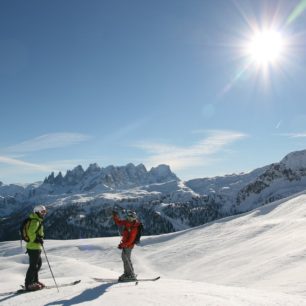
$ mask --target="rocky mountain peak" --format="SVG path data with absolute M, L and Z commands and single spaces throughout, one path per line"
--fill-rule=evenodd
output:
M 168 165 L 160 164 L 162 165 L 160 165 L 156 167 L 152 167 L 150 171 L 149 170 L 149 175 L 152 180 L 158 183 L 173 180 L 178 180 L 177 176 L 173 173 Z
M 284 166 L 285 168 L 290 169 L 294 171 L 297 171 L 302 169 L 306 169 L 306 150 L 300 150 L 302 151 L 298 151 L 292 152 L 287 155 L 281 160 L 280 164 Z
M 88 173 L 90 173 L 99 172 L 101 169 L 98 165 L 97 163 L 92 163 L 94 164 L 90 164 L 88 168 L 87 168 L 85 172 Z
M 64 178 L 65 183 L 69 184 L 67 185 L 72 185 L 76 184 L 81 180 L 84 175 L 85 171 L 83 169 L 81 165 L 79 165 L 72 170 L 68 170 Z
M 130 163 L 125 166 L 118 166 L 110 165 L 105 168 L 100 168 L 96 163 L 92 164 L 84 171 L 80 165 L 71 170 L 67 171 L 64 177 L 60 172 L 56 177 L 53 171 L 45 180 L 44 183 L 56 186 L 65 186 L 70 187 L 74 186 L 77 190 L 80 186 L 80 189 L 88 191 L 101 185 L 108 186 L 112 188 L 117 188 L 121 189 L 136 186 L 146 185 L 152 183 L 161 183 L 173 180 L 178 180 L 177 176 L 172 172 L 169 166 L 165 165 L 160 165 L 148 171 L 142 163 L 136 166 L 132 163 Z

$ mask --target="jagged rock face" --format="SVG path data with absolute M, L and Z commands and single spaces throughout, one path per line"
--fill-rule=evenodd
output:
M 90 165 L 85 172 L 81 166 L 78 166 L 72 170 L 68 170 L 65 176 L 60 173 L 56 176 L 52 173 L 44 180 L 44 184 L 56 187 L 79 187 L 80 191 L 89 191 L 95 188 L 99 185 L 112 189 L 123 188 L 128 188 L 155 183 L 162 183 L 171 180 L 178 180 L 175 174 L 171 172 L 170 167 L 166 165 L 161 165 L 148 171 L 146 169 L 142 164 L 136 166 L 130 163 L 126 166 L 119 167 L 109 166 L 105 168 L 101 168 L 94 164 Z
M 68 170 L 64 178 L 63 177 L 65 184 L 70 185 L 74 185 L 78 184 L 83 177 L 85 172 L 82 167 L 82 166 L 78 165 L 80 166 L 78 166 L 72 170 L 73 171 Z
M 171 172 L 170 167 L 167 165 L 159 165 L 159 166 L 155 168 L 153 167 L 148 174 L 149 177 L 148 180 L 149 183 L 160 183 L 172 180 L 176 180 L 178 179 L 175 174 Z
M 238 193 L 235 207 L 236 211 L 246 211 L 257 206 L 266 204 L 304 190 L 306 189 L 306 159 L 302 158 L 300 154 L 297 154 L 297 160 L 291 160 L 295 155 L 288 155 L 279 163 L 273 164 L 262 174 L 255 180 L 241 189 Z

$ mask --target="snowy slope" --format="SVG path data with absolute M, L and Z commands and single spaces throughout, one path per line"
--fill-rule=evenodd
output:
M 276 305 L 306 305 L 306 245 L 305 241 L 306 225 L 306 194 L 302 193 L 291 198 L 273 203 L 240 216 L 227 218 L 207 225 L 170 234 L 142 238 L 142 247 L 137 247 L 133 253 L 135 270 L 141 277 L 161 275 L 161 280 L 153 283 L 139 283 L 137 287 L 133 283 L 111 284 L 94 282 L 91 277 L 116 277 L 122 272 L 120 252 L 116 247 L 120 237 L 75 240 L 65 241 L 47 240 L 45 246 L 58 283 L 63 283 L 71 280 L 82 279 L 82 283 L 73 287 L 62 288 L 59 293 L 52 289 L 18 296 L 0 296 L 0 305 L 122 305 L 131 300 L 135 306 L 154 305 L 189 305 L 233 306 Z M 0 293 L 15 289 L 23 280 L 27 265 L 27 256 L 21 251 L 18 241 L 0 242 L 0 268 L 1 272 L 0 285 Z M 53 282 L 44 258 L 41 280 L 48 284 Z
M 232 196 L 239 191 L 239 190 L 253 181 L 259 176 L 265 172 L 269 166 L 266 166 L 261 168 L 256 169 L 248 173 L 234 174 L 209 178 L 198 178 L 189 180 L 185 182 L 186 186 L 187 186 L 197 193 L 201 195 L 206 195 L 212 193 L 223 194 L 227 194 Z

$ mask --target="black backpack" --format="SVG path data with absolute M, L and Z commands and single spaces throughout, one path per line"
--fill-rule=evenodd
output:
M 19 230 L 21 239 L 26 242 L 29 242 L 30 240 L 27 234 L 27 231 L 30 225 L 32 219 L 28 217 L 29 218 L 24 219 L 23 222 L 22 222 Z M 39 225 L 36 231 L 36 233 L 40 230 L 41 224 L 40 222 Z
M 140 222 L 140 225 L 139 223 L 137 234 L 134 242 L 136 245 L 140 244 L 140 239 L 144 230 L 143 224 Z

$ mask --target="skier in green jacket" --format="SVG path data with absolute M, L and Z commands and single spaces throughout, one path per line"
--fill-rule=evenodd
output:
M 41 253 L 43 242 L 44 235 L 43 226 L 42 222 L 47 212 L 46 207 L 42 205 L 34 206 L 33 213 L 30 214 L 29 219 L 26 225 L 26 230 L 29 241 L 26 246 L 29 257 L 29 267 L 26 274 L 25 283 L 25 288 L 30 291 L 39 290 L 46 286 L 38 280 L 38 273 L 40 269 L 42 264 Z

